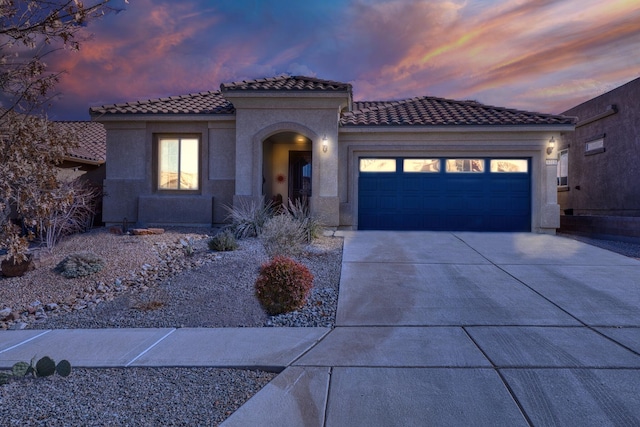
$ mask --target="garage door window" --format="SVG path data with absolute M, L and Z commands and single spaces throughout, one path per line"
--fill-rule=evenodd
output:
M 403 172 L 414 173 L 430 173 L 434 172 L 436 173 L 440 171 L 440 159 L 403 159 Z
M 446 172 L 451 173 L 480 173 L 484 172 L 485 167 L 483 159 L 446 159 Z
M 361 158 L 360 161 L 359 168 L 360 172 L 370 173 L 389 172 L 396 172 L 396 159 L 390 158 Z
M 490 171 L 493 173 L 528 173 L 528 161 L 524 159 L 492 159 L 490 162 Z

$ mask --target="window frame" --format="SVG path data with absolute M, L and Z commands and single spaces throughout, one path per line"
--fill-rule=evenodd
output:
M 449 157 L 444 159 L 444 172 L 454 174 L 481 174 L 487 172 L 487 163 L 486 158 L 454 157 Z M 463 170 L 457 170 L 450 167 L 451 163 L 449 162 L 457 162 L 462 160 Z M 474 162 L 478 162 L 477 164 L 482 168 L 479 170 L 473 170 Z M 463 162 L 468 162 L 469 170 L 465 170 L 467 165 Z
M 360 157 L 358 161 L 358 172 L 367 174 L 374 173 L 385 173 L 383 174 L 397 173 L 398 169 L 397 164 L 397 158 L 391 157 Z M 387 168 L 376 170 L 368 170 L 366 162 L 370 162 L 373 164 L 380 161 L 384 161 L 389 162 L 388 164 L 394 166 L 391 168 Z
M 587 156 L 602 153 L 606 151 L 605 146 L 605 140 L 606 134 L 603 134 L 585 141 L 585 156 Z M 589 149 L 590 145 L 595 147 Z
M 161 194 L 173 194 L 177 195 L 194 194 L 201 194 L 202 188 L 202 135 L 193 133 L 159 133 L 154 135 L 153 150 L 153 167 L 152 167 L 154 191 Z M 197 140 L 197 189 L 189 189 L 173 188 L 169 189 L 161 188 L 159 176 L 160 172 L 160 147 L 161 141 L 166 139 L 178 140 L 180 141 L 189 139 L 193 139 Z M 178 177 L 181 173 L 179 160 L 178 169 Z
M 565 148 L 558 151 L 558 155 L 557 172 L 556 176 L 557 180 L 557 185 L 558 191 L 569 191 L 569 149 Z M 565 166 L 566 170 L 564 175 L 562 175 L 562 163 L 563 165 L 562 159 L 563 155 L 566 156 L 566 162 Z M 566 182 L 562 185 L 561 180 L 564 176 Z

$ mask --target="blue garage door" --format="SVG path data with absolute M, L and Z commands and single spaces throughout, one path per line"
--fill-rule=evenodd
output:
M 459 231 L 531 231 L 531 184 L 530 159 L 468 158 L 360 158 L 359 163 L 358 202 L 358 228 L 364 230 L 436 230 Z

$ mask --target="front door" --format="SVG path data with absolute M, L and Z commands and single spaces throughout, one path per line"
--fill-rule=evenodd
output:
M 290 178 L 289 183 L 289 196 L 292 201 L 300 200 L 301 202 L 306 203 L 308 199 L 312 194 L 312 183 L 311 179 L 312 173 L 312 151 L 289 151 L 289 174 Z

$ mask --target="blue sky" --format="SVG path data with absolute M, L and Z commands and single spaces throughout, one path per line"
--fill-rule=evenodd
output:
M 304 75 L 352 83 L 355 100 L 388 100 L 428 95 L 456 99 L 471 99 L 488 104 L 551 113 L 560 112 L 640 76 L 640 3 L 636 0 L 416 0 L 179 0 L 130 0 L 126 10 L 89 25 L 80 52 L 58 52 L 50 61 L 51 70 L 65 71 L 49 115 L 56 120 L 88 120 L 88 107 L 219 89 L 219 83 L 287 74 Z

